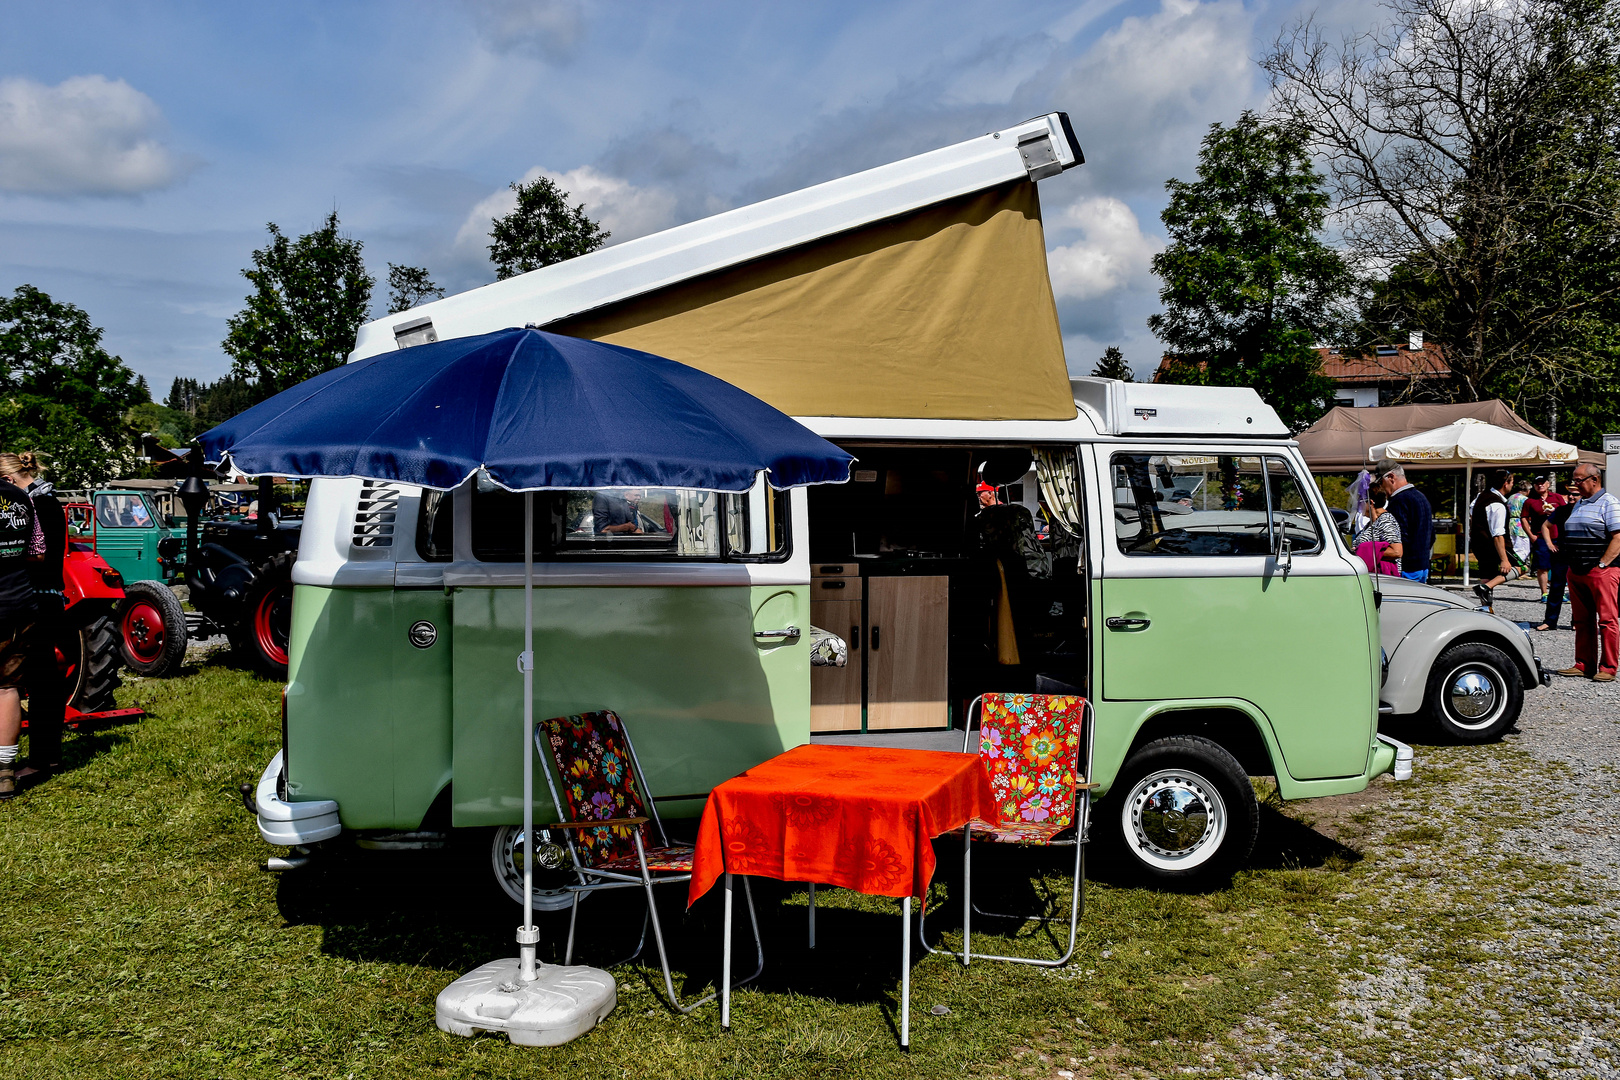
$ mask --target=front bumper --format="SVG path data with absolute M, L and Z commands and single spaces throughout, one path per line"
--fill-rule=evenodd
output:
M 1395 781 L 1406 781 L 1412 779 L 1414 754 L 1410 746 L 1383 734 L 1377 734 L 1378 745 L 1374 747 L 1372 765 L 1369 775 L 1374 776 L 1389 772 Z
M 1554 671 L 1546 666 L 1538 656 L 1535 660 L 1538 678 L 1539 682 L 1542 687 L 1546 687 L 1550 685 L 1554 675 Z
M 278 783 L 283 766 L 283 754 L 279 750 L 262 774 L 255 793 L 258 832 L 266 843 L 281 846 L 305 845 L 337 837 L 342 830 L 338 802 L 331 800 L 318 800 L 303 802 L 286 802 L 278 795 Z

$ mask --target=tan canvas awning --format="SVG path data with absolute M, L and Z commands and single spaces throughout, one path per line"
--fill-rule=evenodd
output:
M 1458 404 L 1391 406 L 1363 408 L 1336 407 L 1297 437 L 1303 457 L 1313 472 L 1353 472 L 1370 467 L 1367 450 L 1375 445 L 1452 424 L 1465 417 L 1541 438 L 1546 438 L 1498 398 L 1485 401 Z M 1457 463 L 1448 461 L 1431 463 L 1407 462 L 1406 469 L 1461 469 Z M 1581 459 L 1601 464 L 1602 456 L 1581 450 Z
M 700 368 L 754 394 L 789 414 L 977 419 L 1069 419 L 1075 416 L 1046 255 L 1036 184 L 1018 181 L 828 238 L 767 258 L 550 324 L 545 329 L 642 349 Z

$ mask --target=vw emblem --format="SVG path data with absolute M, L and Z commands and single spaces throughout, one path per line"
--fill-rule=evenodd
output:
M 413 624 L 409 629 L 408 636 L 412 645 L 421 649 L 429 648 L 435 644 L 437 636 L 437 630 L 433 623 L 426 620 L 421 620 Z

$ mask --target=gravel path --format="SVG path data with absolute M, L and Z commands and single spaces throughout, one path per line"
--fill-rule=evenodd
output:
M 1421 728 L 1397 733 L 1416 742 L 1416 781 L 1391 787 L 1391 797 L 1349 842 L 1366 856 L 1348 916 L 1321 928 L 1323 950 L 1339 973 L 1336 992 L 1324 1001 L 1283 998 L 1206 1052 L 1199 1075 L 1256 1077 L 1620 1077 L 1620 875 L 1620 803 L 1613 795 L 1620 772 L 1620 684 L 1597 685 L 1585 679 L 1555 678 L 1552 687 L 1528 691 L 1518 730 L 1493 747 L 1423 745 L 1430 737 Z M 1573 663 L 1574 640 L 1566 602 L 1560 630 L 1535 634 L 1537 653 L 1555 669 Z M 1533 589 L 1510 585 L 1497 590 L 1498 613 L 1531 626 L 1541 620 Z

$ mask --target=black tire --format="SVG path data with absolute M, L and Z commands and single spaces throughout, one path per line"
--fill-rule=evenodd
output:
M 1481 643 L 1467 643 L 1449 648 L 1438 657 L 1430 672 L 1425 697 L 1425 713 L 1446 736 L 1461 742 L 1479 743 L 1497 740 L 1516 722 L 1522 708 L 1523 686 L 1519 669 L 1509 656 L 1494 646 Z
M 159 678 L 177 672 L 183 663 L 188 643 L 188 634 L 184 610 L 177 596 L 163 583 L 153 580 L 143 580 L 126 584 L 125 600 L 118 606 L 116 619 L 121 657 L 126 667 L 137 675 Z
M 99 712 L 117 708 L 113 693 L 121 684 L 119 673 L 121 658 L 116 624 L 110 615 L 103 615 L 81 625 L 70 613 L 63 619 L 63 627 L 56 644 L 58 667 L 65 680 L 65 698 L 68 704 L 82 712 Z
M 1093 834 L 1135 875 L 1158 884 L 1201 885 L 1224 880 L 1248 861 L 1258 832 L 1259 804 L 1247 774 L 1234 756 L 1219 744 L 1199 736 L 1171 736 L 1151 742 L 1132 754 L 1120 771 L 1107 798 L 1099 806 Z
M 230 636 L 233 648 L 243 653 L 250 664 L 272 679 L 285 682 L 288 672 L 288 650 L 293 590 L 291 572 L 295 557 L 294 552 L 283 552 L 270 559 L 261 569 L 247 596 L 243 609 L 242 624 L 234 629 Z

